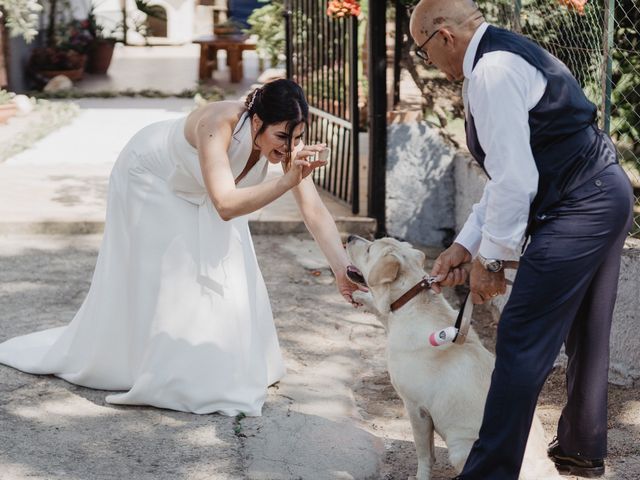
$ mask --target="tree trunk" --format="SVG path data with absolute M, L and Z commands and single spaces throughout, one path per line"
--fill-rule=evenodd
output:
M 56 43 L 56 20 L 57 0 L 50 0 L 49 5 L 50 8 L 49 13 L 49 22 L 46 36 L 47 46 L 53 47 Z
M 0 20 L 0 87 L 4 88 L 8 86 L 9 68 L 9 63 L 10 59 L 9 52 L 9 39 L 4 19 L 6 18 L 3 11 Z

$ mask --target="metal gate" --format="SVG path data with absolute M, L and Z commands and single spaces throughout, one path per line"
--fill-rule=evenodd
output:
M 358 112 L 358 62 L 357 21 L 356 17 L 332 18 L 327 15 L 327 0 L 286 0 L 285 5 L 287 78 L 294 80 L 304 89 L 310 108 L 309 127 L 306 142 L 325 142 L 331 149 L 331 158 L 328 166 L 313 173 L 315 183 L 349 205 L 355 215 L 359 212 L 359 157 L 358 134 L 359 117 Z

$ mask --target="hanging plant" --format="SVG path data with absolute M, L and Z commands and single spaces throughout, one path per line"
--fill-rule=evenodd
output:
M 333 18 L 340 18 L 354 16 L 356 17 L 360 15 L 361 11 L 361 6 L 357 0 L 329 0 L 327 10 L 327 15 Z

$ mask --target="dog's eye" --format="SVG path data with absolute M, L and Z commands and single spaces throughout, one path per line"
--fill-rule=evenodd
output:
M 371 244 L 370 244 L 367 249 L 366 251 L 368 255 L 369 253 L 371 248 Z

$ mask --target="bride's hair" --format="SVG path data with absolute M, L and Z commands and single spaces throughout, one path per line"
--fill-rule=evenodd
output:
M 288 135 L 289 147 L 284 166 L 287 170 L 290 164 L 294 129 L 301 123 L 308 125 L 308 115 L 309 107 L 302 88 L 295 82 L 285 79 L 280 79 L 268 83 L 256 89 L 246 97 L 245 106 L 249 119 L 256 113 L 263 123 L 261 127 L 256 134 L 256 137 L 264 131 L 269 125 L 286 122 L 286 130 Z

